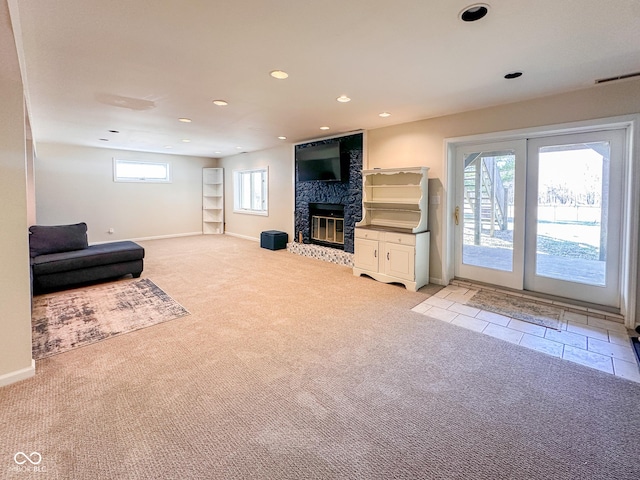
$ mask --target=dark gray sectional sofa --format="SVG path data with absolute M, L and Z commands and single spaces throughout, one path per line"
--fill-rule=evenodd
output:
M 144 249 L 139 245 L 131 241 L 122 241 L 89 246 L 87 239 L 87 227 L 86 222 L 72 225 L 45 226 L 35 225 L 29 228 L 29 237 L 31 261 L 33 292 L 36 293 L 67 288 L 93 282 L 120 277 L 130 274 L 135 278 L 139 277 L 143 270 Z

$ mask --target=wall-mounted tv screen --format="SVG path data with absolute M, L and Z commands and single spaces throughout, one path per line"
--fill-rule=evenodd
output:
M 296 152 L 296 159 L 298 175 L 298 181 L 342 181 L 344 172 L 343 164 L 340 153 L 340 144 L 336 141 L 335 143 L 323 144 L 315 146 L 307 147 Z

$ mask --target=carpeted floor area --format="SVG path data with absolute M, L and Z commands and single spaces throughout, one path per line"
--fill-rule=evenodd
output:
M 105 283 L 35 296 L 33 300 L 32 315 L 32 330 L 33 358 L 37 360 L 73 349 L 78 348 L 125 333 L 188 315 L 188 311 L 174 300 L 148 278 L 123 280 Z
M 411 312 L 427 295 L 353 276 L 350 269 L 280 251 L 261 250 L 257 243 L 226 236 L 202 236 L 142 242 L 147 252 L 144 276 L 151 279 L 192 314 L 39 361 L 35 378 L 0 389 L 0 478 L 25 478 L 25 472 L 13 471 L 15 452 L 40 452 L 47 478 L 62 479 L 333 479 L 447 478 L 468 479 L 635 479 L 640 477 L 637 436 L 640 429 L 640 385 Z

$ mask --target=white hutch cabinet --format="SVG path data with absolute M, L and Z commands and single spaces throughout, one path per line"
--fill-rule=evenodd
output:
M 384 283 L 402 283 L 409 290 L 416 291 L 429 282 L 429 260 L 430 234 L 427 230 L 428 167 L 412 167 L 411 168 L 363 170 L 363 219 L 356 226 L 355 232 L 353 273 L 357 276 L 364 274 Z

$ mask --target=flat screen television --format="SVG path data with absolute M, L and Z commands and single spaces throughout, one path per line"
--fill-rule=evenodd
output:
M 334 143 L 323 144 L 304 148 L 296 152 L 296 158 L 298 181 L 302 182 L 307 181 L 343 181 L 347 176 L 348 171 L 345 171 L 345 162 L 342 161 L 339 141 Z

